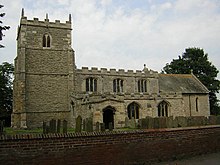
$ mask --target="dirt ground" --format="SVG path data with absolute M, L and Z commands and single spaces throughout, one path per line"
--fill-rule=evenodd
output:
M 217 153 L 214 153 L 210 154 L 197 156 L 190 158 L 186 159 L 178 160 L 167 162 L 156 163 L 152 165 L 220 165 L 220 152 Z

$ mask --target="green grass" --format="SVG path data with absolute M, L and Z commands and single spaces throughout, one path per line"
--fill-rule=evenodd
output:
M 5 127 L 4 130 L 6 135 L 10 135 L 21 134 L 39 134 L 43 133 L 43 129 L 39 128 L 35 129 L 14 129 L 10 127 Z M 138 128 L 121 128 L 117 129 L 112 130 L 114 131 L 128 131 L 135 130 Z M 66 132 L 70 133 L 74 133 L 75 131 L 75 129 L 73 128 L 68 128 L 68 131 Z M 62 129 L 61 132 L 62 134 Z M 108 131 L 107 129 L 106 131 Z
M 5 127 L 4 130 L 6 135 L 10 135 L 21 134 L 39 134 L 43 133 L 43 129 L 39 128 L 35 129 L 14 129 L 10 127 Z M 68 133 L 72 133 L 76 131 L 72 128 L 68 128 L 68 132 L 67 130 Z M 61 131 L 62 133 L 62 130 Z
M 44 131 L 41 129 L 30 129 L 32 130 L 24 129 L 14 129 L 9 127 L 5 127 L 7 128 L 4 128 L 5 132 L 5 134 L 11 134 L 9 135 L 18 134 L 28 134 L 37 133 L 41 133 Z

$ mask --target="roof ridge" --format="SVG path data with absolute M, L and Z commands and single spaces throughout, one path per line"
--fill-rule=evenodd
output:
M 162 76 L 170 76 L 183 77 L 193 77 L 193 75 L 191 74 L 159 74 Z

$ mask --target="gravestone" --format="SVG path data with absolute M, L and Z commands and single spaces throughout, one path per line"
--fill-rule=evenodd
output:
M 105 123 L 100 123 L 101 131 L 104 132 L 105 130 Z
M 216 116 L 216 125 L 220 125 L 220 115 L 218 116 Z
M 86 121 L 87 120 L 83 119 L 83 131 L 86 131 Z
M 111 122 L 109 122 L 109 131 L 113 131 L 113 123 Z
M 173 121 L 173 116 L 169 116 L 171 117 L 166 117 L 167 128 L 174 128 Z
M 155 117 L 157 118 L 154 118 L 154 129 L 158 129 L 159 127 L 159 119 L 160 121 L 159 117 Z
M 49 126 L 50 128 L 49 133 L 56 133 L 56 120 L 52 119 L 51 121 L 50 119 L 50 125 Z
M 63 133 L 67 133 L 67 121 L 65 119 L 63 122 Z
M 79 116 L 76 118 L 76 123 L 75 132 L 81 132 L 82 130 L 82 118 L 83 117 Z
M 86 124 L 86 128 L 85 128 L 87 132 L 93 132 L 93 123 L 92 118 L 86 118 L 85 123 L 86 123 L 85 126 Z
M 4 132 L 4 121 L 2 119 L 0 122 L 0 134 L 3 134 Z
M 128 128 L 129 126 L 129 118 L 127 117 L 125 117 L 125 128 Z
M 209 116 L 208 121 L 210 126 L 211 125 L 215 125 L 217 120 L 217 117 L 215 116 Z
M 159 128 L 167 128 L 166 117 L 160 117 L 159 120 Z
M 43 134 L 49 133 L 47 131 L 47 123 L 43 121 Z
M 153 129 L 154 127 L 154 118 L 150 117 L 148 117 L 149 122 L 148 123 L 148 129 Z
M 100 123 L 98 122 L 96 122 L 95 132 L 96 130 L 97 132 L 100 131 Z
M 57 129 L 56 133 L 60 133 L 61 124 L 61 120 L 59 118 L 57 121 L 57 127 L 56 131 Z
M 188 116 L 190 117 L 186 117 L 187 121 L 187 126 L 190 126 L 188 127 L 193 126 L 193 120 L 192 116 Z
M 129 120 L 129 127 L 132 128 L 136 128 L 136 122 L 133 116 L 132 119 Z
M 148 118 L 144 118 L 139 120 L 141 130 L 142 129 L 147 129 L 148 128 L 149 120 Z

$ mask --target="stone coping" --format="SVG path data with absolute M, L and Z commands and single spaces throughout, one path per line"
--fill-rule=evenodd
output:
M 134 134 L 138 134 L 156 132 L 164 132 L 181 131 L 194 130 L 201 129 L 205 129 L 220 128 L 220 125 L 210 125 L 206 126 L 201 126 L 187 127 L 173 128 L 147 129 L 130 130 L 122 131 L 114 131 L 96 132 L 89 132 L 73 133 L 69 133 L 63 134 L 65 133 L 61 133 L 37 134 L 24 134 L 6 135 L 0 135 L 0 141 L 19 140 L 44 139 L 66 138 L 87 137 L 108 136 L 115 135 Z

